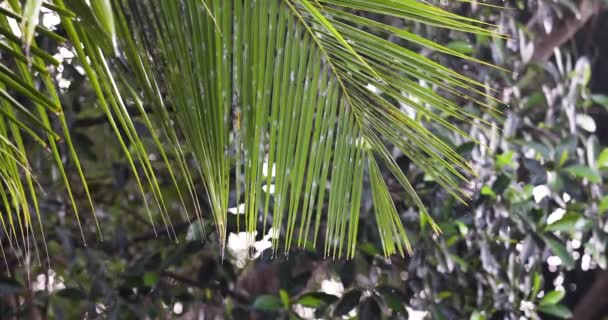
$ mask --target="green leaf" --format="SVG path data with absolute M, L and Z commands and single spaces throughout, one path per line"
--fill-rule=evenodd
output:
M 591 96 L 591 100 L 596 103 L 605 107 L 608 108 L 608 95 L 600 94 L 592 94 Z
M 534 275 L 533 283 L 533 287 L 530 299 L 535 299 L 538 294 L 540 291 L 542 283 L 542 276 L 537 272 L 535 272 Z
M 355 51 L 351 45 L 335 27 L 330 21 L 326 19 L 320 11 L 308 0 L 300 0 L 303 5 L 308 11 L 318 22 L 321 25 L 328 31 L 355 57 L 364 65 L 371 71 L 374 76 L 378 77 L 378 75 L 370 65 Z
M 154 287 L 158 281 L 159 279 L 159 274 L 155 272 L 145 272 L 143 278 L 144 285 L 148 287 Z
M 360 251 L 367 254 L 371 256 L 380 255 L 381 253 L 377 246 L 376 247 L 373 243 L 367 242 L 360 244 L 359 247 L 358 247 Z
M 33 39 L 35 29 L 38 23 L 38 19 L 43 1 L 41 0 L 27 0 L 25 6 L 23 10 L 23 17 L 22 26 L 24 42 L 26 48 L 29 48 Z
M 496 194 L 492 189 L 492 188 L 486 185 L 485 185 L 481 188 L 480 192 L 482 195 L 487 196 L 491 198 L 496 198 Z
M 403 302 L 404 300 L 403 295 L 397 288 L 383 286 L 377 289 L 382 296 L 387 306 L 396 312 L 404 313 L 406 312 L 405 307 Z
M 587 165 L 596 172 L 599 168 L 597 160 L 599 156 L 600 151 L 600 144 L 599 140 L 596 135 L 592 135 L 587 138 L 585 145 L 586 149 Z
M 555 147 L 555 151 L 556 155 L 563 158 L 565 156 L 562 154 L 567 153 L 568 155 L 575 154 L 576 154 L 576 150 L 578 143 L 579 138 L 575 136 L 571 136 L 561 140 L 559 144 Z
M 464 259 L 459 256 L 453 254 L 449 256 L 456 262 L 461 270 L 465 272 L 469 269 L 469 261 Z
M 373 297 L 369 297 L 365 299 L 359 306 L 359 318 L 362 319 L 371 320 L 382 319 L 382 311 L 377 301 Z
M 510 150 L 496 156 L 496 165 L 499 170 L 506 166 L 513 166 L 513 157 L 515 153 L 511 150 Z
M 567 150 L 564 150 L 561 155 L 558 162 L 558 168 L 561 168 L 566 162 L 568 160 L 569 154 Z
M 450 291 L 440 291 L 436 296 L 437 299 L 439 300 L 443 300 L 452 296 L 454 294 Z
M 573 165 L 565 168 L 564 167 L 564 171 L 572 175 L 577 178 L 584 179 L 586 179 L 590 182 L 595 183 L 600 183 L 601 181 L 601 176 L 590 168 L 591 167 L 580 165 Z
M 360 290 L 355 289 L 346 293 L 340 300 L 336 306 L 333 312 L 334 317 L 340 317 L 348 313 L 358 305 L 360 300 L 361 294 Z
M 398 107 L 401 102 L 410 106 L 425 120 L 474 142 L 477 141 L 455 123 L 478 124 L 482 129 L 490 126 L 484 114 L 464 110 L 457 101 L 469 97 L 472 104 L 485 107 L 490 116 L 497 115 L 492 106 L 500 102 L 487 91 L 487 85 L 462 75 L 410 49 L 410 43 L 475 62 L 485 63 L 464 55 L 473 48 L 454 41 L 451 48 L 384 23 L 366 18 L 368 12 L 495 39 L 494 26 L 417 1 L 344 1 L 310 0 L 288 1 L 195 1 L 149 0 L 127 1 L 97 0 L 93 1 L 27 0 L 24 12 L 25 38 L 33 38 L 41 4 L 51 7 L 61 15 L 62 25 L 97 97 L 96 104 L 106 117 L 133 175 L 155 233 L 161 221 L 170 235 L 173 228 L 164 181 L 155 176 L 159 166 L 166 170 L 182 205 L 202 217 L 197 191 L 201 188 L 207 193 L 208 206 L 223 251 L 228 229 L 227 210 L 234 180 L 238 199 L 245 198 L 244 230 L 253 232 L 261 222 L 273 221 L 275 230 L 285 230 L 286 251 L 297 237 L 297 245 L 325 241 L 325 255 L 354 257 L 365 176 L 370 173 L 376 215 L 385 255 L 410 252 L 412 248 L 380 167 L 387 167 L 419 212 L 421 224 L 440 232 L 414 188 L 386 146 L 395 147 L 455 199 L 466 203 L 466 193 L 461 187 L 473 170 L 465 158 L 426 124 L 411 118 Z M 94 211 L 82 168 L 70 140 L 69 130 L 52 78 L 43 72 L 45 62 L 59 64 L 50 54 L 32 45 L 34 75 L 22 62 L 15 70 L 0 66 L 0 79 L 11 93 L 16 91 L 50 110 L 40 110 L 43 127 L 51 128 L 47 111 L 57 113 L 67 149 Z M 51 140 L 50 147 L 72 202 L 76 220 L 80 223 L 74 197 L 58 146 Z M 21 185 L 21 178 L 33 185 L 31 175 L 14 170 L 5 184 Z M 144 141 L 133 120 L 137 116 L 150 132 L 150 141 Z M 261 174 L 264 159 L 277 168 L 275 178 Z M 11 150 L 9 165 L 27 166 L 27 156 L 14 156 Z M 383 33 L 392 34 L 409 42 L 403 45 L 387 40 Z M 277 187 L 272 199 L 260 189 L 273 183 Z M 30 199 L 21 190 L 10 193 L 10 199 Z M 118 57 L 109 50 L 109 39 L 122 50 Z M 190 241 L 201 239 L 194 226 L 187 236 Z M 154 151 L 162 160 L 160 166 L 148 156 Z M 7 137 L 18 137 L 18 128 L 5 133 Z M 320 225 L 326 227 L 326 236 L 318 237 Z M 136 115 L 127 110 L 126 103 L 135 105 Z M 199 167 L 191 168 L 189 157 L 194 157 Z M 184 194 L 192 197 L 192 204 L 185 205 Z M 190 173 L 201 174 L 196 184 Z M 172 115 L 168 115 L 167 101 L 172 105 Z M 24 1 L 9 1 L 14 7 Z M 376 167 L 368 173 L 366 164 Z M 272 247 L 279 247 L 278 236 Z
M 98 19 L 100 23 L 102 28 L 108 35 L 112 40 L 112 42 L 115 42 L 116 35 L 116 31 L 114 19 L 114 14 L 112 9 L 111 0 L 96 0 L 90 2 L 92 8 L 95 15 Z
M 61 16 L 72 19 L 77 18 L 77 16 L 74 12 L 70 10 L 53 4 L 49 2 L 43 2 L 42 6 L 56 13 Z
M 550 158 L 552 151 L 551 147 L 544 145 L 544 144 L 532 141 L 519 140 L 515 140 L 514 143 L 524 146 L 533 150 L 541 157 L 545 159 L 550 159 Z
M 500 174 L 496 179 L 492 185 L 492 190 L 497 194 L 503 194 L 503 193 L 510 184 L 511 183 L 511 179 L 508 175 L 504 174 Z
M 317 308 L 321 306 L 326 305 L 333 303 L 338 300 L 338 297 L 328 294 L 321 292 L 316 292 L 314 293 L 308 293 L 303 295 L 298 299 L 296 303 L 300 304 L 307 307 Z
M 279 292 L 279 295 L 282 301 L 283 305 L 285 308 L 289 308 L 290 304 L 289 294 L 283 289 L 282 288 Z
M 545 227 L 545 231 L 565 231 L 572 232 L 576 230 L 577 224 L 580 219 L 583 218 L 579 213 L 568 212 L 562 216 L 562 218 L 550 224 Z
M 605 213 L 608 209 L 608 196 L 604 196 L 601 200 L 599 205 L 598 208 L 598 213 L 601 215 Z
M 283 306 L 283 304 L 282 299 L 274 295 L 262 295 L 257 297 L 252 306 L 257 309 L 268 311 L 272 311 L 281 309 Z
M 486 320 L 485 312 L 474 311 L 471 315 L 470 320 Z
M 572 269 L 575 265 L 575 261 L 566 248 L 562 243 L 555 239 L 550 236 L 541 235 L 542 238 L 552 252 L 561 259 L 562 262 L 567 269 Z
M 222 244 L 226 239 L 227 211 L 232 168 L 235 172 L 236 194 L 245 199 L 244 230 L 252 232 L 260 222 L 273 221 L 273 228 L 285 231 L 285 249 L 320 239 L 325 241 L 324 255 L 353 257 L 355 250 L 366 161 L 375 156 L 388 167 L 421 213 L 421 219 L 436 227 L 415 190 L 385 147 L 390 144 L 396 147 L 458 200 L 465 201 L 461 184 L 472 170 L 466 159 L 424 125 L 406 115 L 395 102 L 407 103 L 424 117 L 464 137 L 470 136 L 446 117 L 486 127 L 488 122 L 420 83 L 418 79 L 457 96 L 479 94 L 494 102 L 482 83 L 467 78 L 403 46 L 391 42 L 369 30 L 382 30 L 428 48 L 474 61 L 453 50 L 424 38 L 364 17 L 364 12 L 373 12 L 470 33 L 494 36 L 487 26 L 424 3 L 395 1 L 378 3 L 367 1 L 342 1 L 338 7 L 324 0 L 274 1 L 203 1 L 191 1 L 182 6 L 170 0 L 126 2 L 133 12 L 143 12 L 165 22 L 151 25 L 122 17 L 114 5 L 118 37 L 128 59 L 138 64 L 167 65 L 171 68 L 139 67 L 136 90 L 151 91 L 150 97 L 167 96 L 173 106 L 180 130 L 189 142 L 201 171 L 203 187 L 209 191 L 210 209 Z M 388 234 L 383 240 L 384 254 L 410 251 L 406 234 L 381 177 L 374 182 L 375 197 L 380 200 L 379 228 Z M 265 158 L 271 168 L 276 165 L 276 178 L 262 175 Z M 262 193 L 261 186 L 275 185 L 275 194 Z M 153 114 L 165 112 L 162 98 Z M 226 159 L 226 154 L 234 154 L 235 169 Z M 157 84 L 150 89 L 149 79 L 164 79 Z M 322 224 L 326 230 L 326 237 L 317 237 Z M 382 97 L 368 88 L 368 83 L 383 93 Z M 273 247 L 279 247 L 279 240 L 273 240 Z M 182 11 L 189 19 L 179 18 Z M 182 86 L 177 83 L 189 83 L 193 86 Z M 391 61 L 390 67 L 381 61 Z
M 536 309 L 541 312 L 561 319 L 571 319 L 572 317 L 572 313 L 566 306 L 560 305 L 547 305 L 543 306 L 540 306 Z
M 469 230 L 469 228 L 466 224 L 461 221 L 455 221 L 455 223 L 461 235 L 464 237 L 468 234 Z
M 543 296 L 543 297 L 539 303 L 540 306 L 553 305 L 554 305 L 558 303 L 563 299 L 565 295 L 565 291 L 563 290 L 556 290 L 548 292 Z
M 546 102 L 546 98 L 544 93 L 540 91 L 538 91 L 531 94 L 527 97 L 526 104 L 526 108 L 531 108 Z
M 452 41 L 447 44 L 446 47 L 455 51 L 459 53 L 467 55 L 471 55 L 474 51 L 474 49 L 472 45 L 468 42 L 459 40 L 455 40 L 457 41 Z
M 599 169 L 603 169 L 608 168 L 608 148 L 604 148 L 597 158 L 597 164 Z

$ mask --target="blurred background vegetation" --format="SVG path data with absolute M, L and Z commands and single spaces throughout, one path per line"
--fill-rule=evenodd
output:
M 179 243 L 154 232 L 127 162 L 115 140 L 114 134 L 101 110 L 90 107 L 97 99 L 70 44 L 58 44 L 43 36 L 37 39 L 39 46 L 62 62 L 52 73 L 58 87 L 76 150 L 88 175 L 88 180 L 105 241 L 99 241 L 94 220 L 88 215 L 80 215 L 87 246 L 83 245 L 62 180 L 47 151 L 31 149 L 31 167 L 45 195 L 39 199 L 51 265 L 33 263 L 32 271 L 25 273 L 20 260 L 9 251 L 0 265 L 0 318 L 5 319 L 272 319 L 276 318 L 401 319 L 599 319 L 608 314 L 607 225 L 608 198 L 605 194 L 608 171 L 608 15 L 601 0 L 511 0 L 487 3 L 505 7 L 501 10 L 473 1 L 442 1 L 435 4 L 452 12 L 496 24 L 510 39 L 474 36 L 378 15 L 368 17 L 424 36 L 457 51 L 511 71 L 507 72 L 418 48 L 413 49 L 496 90 L 491 94 L 503 101 L 504 121 L 488 129 L 461 124 L 461 129 L 480 141 L 478 145 L 438 126 L 404 106 L 404 111 L 415 117 L 464 156 L 479 175 L 462 188 L 472 199 L 464 206 L 395 150 L 393 154 L 444 233 L 435 234 L 419 222 L 417 213 L 403 197 L 399 184 L 387 175 L 389 190 L 412 242 L 413 252 L 410 256 L 384 258 L 372 208 L 370 189 L 363 188 L 357 252 L 352 260 L 327 260 L 320 249 L 292 249 L 288 255 L 272 255 L 269 235 L 259 234 L 253 249 L 245 245 L 245 234 L 236 230 L 237 196 L 231 192 L 226 254 L 221 258 L 211 218 L 191 223 L 175 221 L 174 227 Z M 157 172 L 170 216 L 179 216 L 184 209 L 170 184 L 170 177 L 158 155 L 148 155 Z M 87 207 L 86 191 L 79 189 L 77 168 L 66 158 L 65 165 L 80 207 Z M 55 12 L 42 9 L 40 23 L 60 34 L 64 33 Z M 154 144 L 145 125 L 135 117 L 135 125 L 144 143 Z M 472 106 L 471 101 L 456 101 L 464 109 Z M 407 46 L 399 39 L 388 39 Z M 202 181 L 193 184 L 202 189 Z M 200 233 L 199 223 L 207 232 Z

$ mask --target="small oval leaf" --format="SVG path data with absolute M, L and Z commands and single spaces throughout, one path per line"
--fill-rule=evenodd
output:
M 565 295 L 565 291 L 561 290 L 561 291 L 556 290 L 546 293 L 539 303 L 540 306 L 550 305 L 554 305 L 558 303 L 563 299 Z
M 589 167 L 588 166 L 576 165 L 571 165 L 573 166 L 566 167 L 564 170 L 568 173 L 572 175 L 577 178 L 584 178 L 593 183 L 600 183 L 601 181 L 601 176 Z
M 269 311 L 278 310 L 282 308 L 283 304 L 282 300 L 278 297 L 273 295 L 262 295 L 258 297 L 257 297 L 252 306 L 257 309 L 262 310 Z
M 315 292 L 313 293 L 308 293 L 301 296 L 297 301 L 297 303 L 307 307 L 317 308 L 323 305 L 330 304 L 338 300 L 338 297 L 328 294 L 321 292 Z

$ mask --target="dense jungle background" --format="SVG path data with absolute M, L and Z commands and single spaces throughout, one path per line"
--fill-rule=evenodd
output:
M 161 222 L 152 226 L 134 178 L 105 115 L 95 106 L 98 102 L 70 43 L 58 43 L 44 36 L 37 36 L 38 45 L 62 63 L 52 71 L 66 115 L 74 146 L 85 169 L 104 240 L 100 242 L 94 220 L 86 213 L 80 215 L 85 247 L 60 175 L 51 160 L 52 155 L 31 143 L 32 171 L 45 194 L 39 201 L 50 261 L 46 262 L 40 237 L 35 240 L 41 254 L 21 258 L 12 251 L 4 233 L 0 233 L 5 257 L 0 266 L 0 319 L 330 319 L 601 319 L 608 314 L 608 223 L 608 199 L 605 195 L 608 167 L 608 3 L 601 0 L 509 0 L 479 3 L 475 1 L 432 1 L 437 7 L 494 24 L 510 39 L 471 35 L 386 16 L 365 13 L 366 17 L 426 37 L 461 53 L 491 63 L 503 70 L 414 46 L 410 48 L 493 89 L 489 93 L 505 103 L 496 106 L 504 115 L 490 130 L 457 122 L 458 127 L 480 141 L 478 145 L 427 121 L 405 106 L 401 107 L 450 144 L 468 161 L 478 175 L 459 187 L 472 198 L 461 204 L 396 149 L 391 150 L 443 233 L 437 234 L 419 221 L 418 215 L 390 174 L 385 176 L 391 195 L 412 243 L 412 255 L 384 257 L 373 211 L 371 190 L 363 187 L 356 255 L 351 259 L 327 259 L 320 248 L 292 249 L 286 254 L 271 250 L 271 234 L 258 234 L 253 248 L 245 244 L 246 234 L 237 226 L 239 202 L 235 191 L 231 193 L 226 251 L 222 258 L 211 216 L 205 214 L 206 199 L 200 178 L 193 178 L 205 220 L 188 221 L 178 218 L 184 209 L 171 187 L 162 190 L 178 241 L 162 232 Z M 78 183 L 78 172 L 67 156 L 64 161 L 77 203 L 86 209 L 88 200 Z M 42 8 L 40 23 L 61 35 L 65 33 L 55 12 Z M 157 153 L 148 155 L 163 189 L 170 177 Z M 130 105 L 138 134 L 146 144 L 153 144 L 147 127 L 140 122 L 136 106 Z M 472 103 L 464 98 L 456 103 L 466 109 Z M 390 41 L 406 46 L 402 39 L 389 37 Z M 266 163 L 265 174 L 274 174 Z M 0 47 L 0 60 L 7 58 Z M 69 152 L 59 143 L 61 153 Z

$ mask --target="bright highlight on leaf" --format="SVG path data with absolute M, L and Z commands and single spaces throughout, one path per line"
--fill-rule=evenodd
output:
M 34 36 L 34 32 L 35 28 L 38 23 L 38 18 L 43 1 L 41 0 L 28 0 L 23 10 L 23 14 L 24 18 L 22 24 L 23 34 L 25 47 L 28 48 L 30 46 Z

